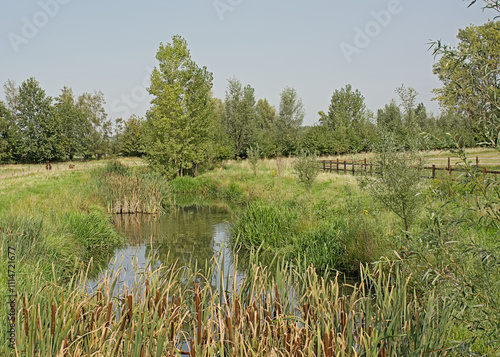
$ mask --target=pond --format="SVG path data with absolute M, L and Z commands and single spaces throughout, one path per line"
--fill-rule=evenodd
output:
M 95 279 L 89 282 L 91 287 L 95 287 L 99 281 L 104 275 L 121 267 L 119 281 L 131 287 L 137 277 L 137 267 L 141 270 L 148 264 L 153 256 L 158 263 L 168 266 L 177 260 L 179 265 L 188 265 L 197 261 L 199 266 L 203 266 L 207 260 L 211 260 L 214 255 L 220 259 L 224 258 L 225 264 L 224 274 L 232 274 L 231 268 L 232 254 L 229 246 L 231 234 L 230 229 L 230 222 L 231 216 L 226 210 L 210 207 L 180 207 L 176 209 L 161 215 L 115 215 L 113 219 L 116 230 L 127 238 L 127 243 L 125 247 L 116 251 L 107 268 Z M 225 250 L 220 257 L 221 249 Z

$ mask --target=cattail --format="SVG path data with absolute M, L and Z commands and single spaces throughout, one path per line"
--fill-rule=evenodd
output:
M 55 325 L 56 307 L 56 303 L 54 302 L 52 303 L 51 320 L 51 329 L 50 331 L 52 336 L 54 335 L 55 329 Z
M 229 340 L 233 346 L 234 343 L 233 342 L 233 336 L 232 323 L 231 316 L 228 315 L 226 318 L 226 322 L 228 327 Z
M 24 294 L 23 299 L 23 307 L 24 323 L 25 333 L 27 337 L 29 334 L 29 325 L 28 316 L 27 303 L 27 299 L 26 294 Z

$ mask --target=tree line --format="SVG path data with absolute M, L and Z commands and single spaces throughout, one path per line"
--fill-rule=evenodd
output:
M 85 93 L 76 97 L 70 88 L 64 87 L 57 98 L 49 97 L 34 78 L 28 79 L 18 87 L 10 79 L 4 86 L 6 102 L 0 102 L 0 162 L 35 162 L 71 160 L 75 158 L 98 159 L 109 155 L 142 156 L 157 170 L 171 177 L 187 174 L 194 174 L 202 167 L 210 166 L 222 160 L 247 157 L 250 149 L 262 157 L 287 156 L 305 150 L 321 155 L 333 155 L 369 151 L 378 145 L 383 133 L 390 133 L 400 144 L 418 141 L 419 149 L 438 149 L 444 146 L 442 138 L 449 134 L 463 145 L 471 147 L 483 142 L 495 140 L 499 136 L 487 137 L 487 118 L 498 117 L 498 107 L 490 103 L 499 93 L 497 68 L 500 55 L 500 27 L 498 22 L 491 21 L 481 26 L 471 26 L 459 32 L 460 43 L 456 49 L 437 47 L 442 49 L 433 70 L 444 86 L 434 91 L 442 109 L 438 115 L 429 112 L 423 103 L 417 102 L 418 94 L 413 88 L 402 86 L 395 90 L 396 97 L 375 113 L 367 109 L 362 93 L 348 85 L 333 92 L 329 107 L 319 112 L 318 125 L 303 126 L 305 110 L 301 97 L 295 88 L 287 87 L 281 92 L 279 106 L 275 107 L 265 98 L 257 99 L 254 88 L 249 84 L 243 84 L 236 78 L 228 79 L 224 101 L 212 95 L 213 75 L 207 68 L 198 66 L 191 57 L 186 40 L 177 34 L 168 45 L 160 44 L 156 57 L 158 65 L 151 74 L 151 86 L 147 89 L 154 98 L 144 118 L 133 116 L 127 119 L 119 118 L 112 123 L 104 109 L 104 96 L 102 92 Z M 456 62 L 457 52 L 468 60 Z

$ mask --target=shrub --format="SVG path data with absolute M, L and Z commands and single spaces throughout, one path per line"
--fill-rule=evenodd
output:
M 310 191 L 313 183 L 317 177 L 319 173 L 319 167 L 316 155 L 312 154 L 307 151 L 302 151 L 299 155 L 293 164 L 294 173 L 298 176 L 299 181 L 304 185 L 307 191 Z

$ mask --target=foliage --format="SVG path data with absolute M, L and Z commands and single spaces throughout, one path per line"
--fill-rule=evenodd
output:
M 18 148 L 20 159 L 24 162 L 34 162 L 38 163 L 46 161 L 57 160 L 63 156 L 63 150 L 60 133 L 61 129 L 61 124 L 54 112 L 52 106 L 52 98 L 48 97 L 38 83 L 34 78 L 30 78 L 21 84 L 19 88 L 19 105 L 15 114 L 20 134 L 20 139 L 18 143 Z
M 232 147 L 234 152 L 237 157 L 241 157 L 249 146 L 255 132 L 256 110 L 254 93 L 254 89 L 249 85 L 243 87 L 240 81 L 235 78 L 228 80 L 228 86 L 226 90 L 225 111 L 224 121 L 227 133 L 232 143 Z
M 77 156 L 82 156 L 89 155 L 91 151 L 90 147 L 91 145 L 90 141 L 97 138 L 91 138 L 89 134 L 93 129 L 86 110 L 82 107 L 83 103 L 82 97 L 77 101 L 74 96 L 73 92 L 71 88 L 64 87 L 61 91 L 61 94 L 56 98 L 54 107 L 56 116 L 61 124 L 61 141 L 64 148 L 64 156 L 70 160 Z
M 209 134 L 213 126 L 213 118 L 211 102 L 212 74 L 205 67 L 201 68 L 192 60 L 186 40 L 177 35 L 172 37 L 172 42 L 166 45 L 160 44 L 156 57 L 159 62 L 159 67 L 155 68 L 151 76 L 151 86 L 148 90 L 153 97 L 152 106 L 147 113 L 147 119 L 145 125 L 145 151 L 147 160 L 154 169 L 168 177 L 174 177 L 195 170 L 197 165 L 203 162 L 206 156 L 206 148 L 209 143 Z
M 299 180 L 305 187 L 307 191 L 310 191 L 313 184 L 319 173 L 319 167 L 318 160 L 317 156 L 306 151 L 302 151 L 295 160 L 293 164 L 294 173 L 296 174 Z
M 335 91 L 332 96 L 328 112 L 329 113 L 319 112 L 321 126 L 329 130 L 329 134 L 333 137 L 336 146 L 335 153 L 359 152 L 368 149 L 369 143 L 374 141 L 375 138 L 373 134 L 374 128 L 369 121 L 369 114 L 366 108 L 363 95 L 357 90 L 353 91 L 351 85 L 347 84 L 346 87 Z
M 296 90 L 291 87 L 285 87 L 281 93 L 280 98 L 280 103 L 278 117 L 276 121 L 276 130 L 278 134 L 276 140 L 277 150 L 279 154 L 288 155 L 294 152 L 297 148 L 299 128 L 302 124 L 305 115 L 305 111 L 303 103 Z
M 123 156 L 140 157 L 144 154 L 144 141 L 145 143 L 143 128 L 144 120 L 133 114 L 129 119 L 123 122 L 123 127 L 118 136 L 119 148 L 120 152 Z
M 392 134 L 384 134 L 380 141 L 378 149 L 376 153 L 376 166 L 380 171 L 380 177 L 374 179 L 368 178 L 363 179 L 367 182 L 371 194 L 386 207 L 402 219 L 404 231 L 408 231 L 416 216 L 419 209 L 422 197 L 421 172 L 422 162 L 420 154 L 417 150 L 411 148 L 407 149 L 402 145 L 397 143 Z
M 444 45 L 439 41 L 433 43 L 435 56 L 441 56 L 438 62 L 434 65 L 433 70 L 443 83 L 443 87 L 434 91 L 442 107 L 461 115 L 472 123 L 468 125 L 473 128 L 477 142 L 487 140 L 491 145 L 498 146 L 500 127 L 500 89 L 498 81 L 498 69 L 500 65 L 500 23 L 491 21 L 481 26 L 472 25 L 463 30 L 459 30 L 458 38 L 460 42 L 456 48 Z

